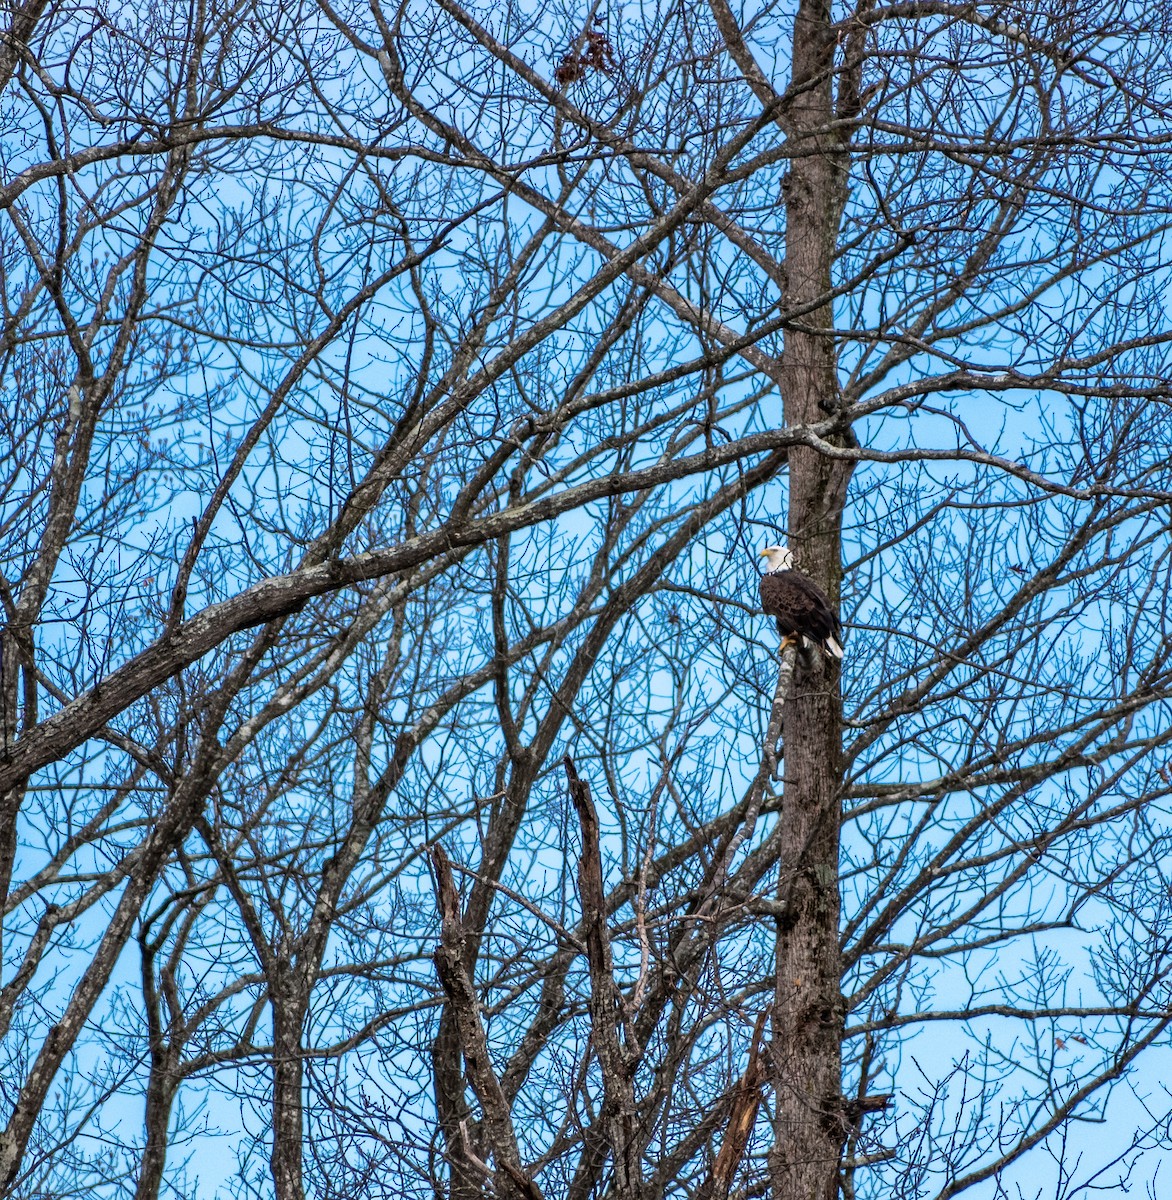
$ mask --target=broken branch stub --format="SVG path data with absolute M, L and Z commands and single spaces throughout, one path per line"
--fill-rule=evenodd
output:
M 764 1079 L 764 1068 L 761 1054 L 763 1033 L 767 1014 L 763 1011 L 756 1021 L 747 1064 L 744 1073 L 734 1089 L 726 1134 L 714 1164 L 709 1186 L 704 1192 L 705 1200 L 726 1200 L 737 1168 L 743 1156 L 755 1123 L 761 1099 L 761 1086 Z
M 639 1052 L 625 1053 L 620 1036 L 623 997 L 614 979 L 612 952 L 607 924 L 600 844 L 600 826 L 588 784 L 580 778 L 569 754 L 563 760 L 568 780 L 570 798 L 576 810 L 583 838 L 578 874 L 579 893 L 591 985 L 590 1008 L 592 1039 L 602 1076 L 604 1100 L 604 1123 L 612 1153 L 615 1195 L 623 1197 L 636 1195 L 641 1183 L 640 1157 L 633 1079 Z
M 438 977 L 453 1013 L 464 1057 L 468 1081 L 483 1111 L 483 1129 L 497 1169 L 494 1177 L 497 1192 L 508 1200 L 542 1200 L 541 1192 L 522 1164 L 508 1104 L 492 1064 L 475 988 L 464 963 L 465 934 L 461 918 L 459 898 L 450 864 L 442 848 L 436 845 L 430 855 L 435 870 L 437 902 L 441 919 L 440 942 L 434 957 Z

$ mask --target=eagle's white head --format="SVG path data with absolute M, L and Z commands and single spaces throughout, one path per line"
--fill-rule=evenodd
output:
M 772 573 L 794 569 L 794 561 L 792 553 L 787 547 L 777 545 L 767 547 L 760 552 L 760 556 L 766 559 L 767 573 Z

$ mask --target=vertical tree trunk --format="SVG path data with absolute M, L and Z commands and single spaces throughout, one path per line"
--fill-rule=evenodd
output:
M 778 931 L 772 1065 L 776 1109 L 771 1171 L 774 1200 L 834 1200 L 838 1191 L 838 1167 L 845 1130 L 841 1092 L 841 1042 L 844 1016 L 840 981 L 838 864 L 840 821 L 842 708 L 838 664 L 819 652 L 799 651 L 784 718 L 785 784 L 781 821 L 784 832 L 780 885 L 788 912 Z M 794 26 L 792 79 L 795 99 L 783 122 L 793 155 L 786 191 L 786 304 L 806 326 L 825 331 L 787 330 L 783 355 L 784 417 L 789 426 L 823 419 L 838 406 L 838 389 L 832 308 L 827 302 L 806 313 L 801 310 L 830 291 L 832 259 L 846 194 L 842 143 L 830 132 L 833 109 L 832 69 L 835 46 L 828 0 L 801 0 Z M 823 586 L 837 605 L 841 582 L 841 519 L 850 467 L 807 448 L 795 448 L 789 458 L 789 536 L 801 569 Z
M 169 1145 L 169 1124 L 174 1101 L 180 1080 L 174 1070 L 176 1056 L 168 1051 L 166 1067 L 152 1071 L 147 1091 L 145 1124 L 146 1142 L 142 1153 L 135 1193 L 135 1200 L 157 1200 L 161 1190 Z
M 482 1177 L 469 1168 L 466 1152 L 478 1144 L 478 1125 L 465 1098 L 465 1079 L 461 1047 L 454 1014 L 450 1004 L 444 1004 L 438 1032 L 432 1048 L 432 1062 L 438 1121 L 443 1134 L 448 1163 L 448 1186 L 446 1194 L 436 1179 L 436 1200 L 444 1200 L 445 1195 L 452 1200 L 477 1200 L 483 1194 Z
M 302 1166 L 303 1114 L 303 1091 L 301 1043 L 305 1006 L 301 996 L 273 996 L 273 1123 L 271 1165 L 276 1200 L 303 1200 Z M 293 981 L 286 978 L 286 968 L 282 967 L 273 983 L 286 993 L 294 989 Z
M 162 1185 L 168 1149 L 171 1113 L 180 1082 L 178 1067 L 182 1052 L 181 1010 L 177 1004 L 169 1007 L 168 1029 L 164 1032 L 165 1020 L 154 968 L 156 946 L 152 946 L 144 935 L 141 939 L 143 996 L 149 1039 L 151 1065 L 145 1100 L 144 1124 L 146 1139 L 141 1158 L 134 1200 L 157 1200 Z M 173 973 L 170 982 L 170 998 L 176 998 Z

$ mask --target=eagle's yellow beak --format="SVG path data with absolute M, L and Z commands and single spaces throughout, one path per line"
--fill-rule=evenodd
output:
M 768 550 L 763 550 L 759 553 L 759 557 L 767 557 L 769 552 Z

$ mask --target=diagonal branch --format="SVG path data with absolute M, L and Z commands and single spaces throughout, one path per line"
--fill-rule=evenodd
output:
M 761 1052 L 763 1034 L 768 1012 L 763 1011 L 756 1021 L 747 1064 L 744 1072 L 734 1091 L 727 1130 L 716 1159 L 709 1182 L 702 1193 L 704 1200 L 727 1200 L 733 1177 L 743 1156 L 755 1122 L 761 1099 L 761 1088 L 765 1075 Z
M 785 459 L 785 448 L 812 436 L 807 430 L 780 429 L 751 435 L 692 454 L 621 474 L 589 480 L 548 496 L 453 526 L 448 524 L 388 548 L 337 559 L 264 580 L 229 599 L 206 608 L 153 643 L 105 679 L 29 731 L 0 758 L 0 790 L 69 753 L 121 711 L 240 631 L 300 610 L 310 599 L 417 566 L 456 547 L 481 545 L 504 534 L 550 520 L 588 502 L 608 496 L 632 492 L 743 461 L 748 455 L 774 452 L 759 465 L 767 473 L 778 468 Z

